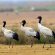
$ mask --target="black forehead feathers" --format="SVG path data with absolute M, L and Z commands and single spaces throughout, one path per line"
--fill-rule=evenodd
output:
M 24 21 L 23 19 L 22 23 L 26 23 L 25 19 Z
M 38 16 L 38 18 L 43 18 L 40 16 Z
M 3 21 L 3 23 L 6 23 L 6 21 Z

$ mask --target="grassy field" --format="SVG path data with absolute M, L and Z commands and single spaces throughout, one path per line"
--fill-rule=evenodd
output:
M 41 44 L 38 44 L 34 45 L 31 49 L 30 45 L 17 45 L 12 48 L 13 47 L 8 48 L 10 47 L 6 45 L 0 45 L 0 55 L 55 55 L 55 44 L 52 45 L 52 48 L 49 48 L 49 44 L 46 45 L 45 48 L 42 48 L 43 44 L 39 45 Z M 47 49 L 48 49 L 48 50 L 47 51 Z
M 47 12 L 43 11 L 42 12 L 36 11 L 38 12 L 23 12 L 17 13 L 13 12 L 12 14 L 12 12 L 8 12 L 0 13 L 0 43 L 4 43 L 3 44 L 7 42 L 2 33 L 1 30 L 3 23 L 2 23 L 5 19 L 7 23 L 6 28 L 11 29 L 19 34 L 20 38 L 20 42 L 18 43 L 23 44 L 21 43 L 25 44 L 23 43 L 27 44 L 26 43 L 28 44 L 30 42 L 30 38 L 23 33 L 20 29 L 21 24 L 20 23 L 24 18 L 27 22 L 26 26 L 32 27 L 36 32 L 38 29 L 37 23 L 38 23 L 37 17 L 41 15 L 43 17 L 42 24 L 47 27 L 52 28 L 50 29 L 55 30 L 55 14 L 54 16 L 55 12 L 55 11 L 45 11 Z M 34 41 L 35 43 L 38 42 L 38 40 L 37 42 L 35 38 Z M 29 42 L 27 42 L 28 39 Z M 41 42 L 43 42 L 42 39 Z M 2 40 L 3 40 L 3 41 L 2 42 Z
M 50 49 L 47 48 L 49 47 L 49 44 L 47 44 L 44 49 L 42 48 L 43 44 L 37 44 L 33 46 L 31 49 L 30 45 L 16 45 L 16 46 L 14 46 L 14 48 L 11 48 L 11 47 L 9 48 L 9 46 L 8 45 L 4 45 L 5 42 L 6 42 L 6 40 L 1 31 L 1 29 L 3 24 L 2 22 L 3 22 L 3 20 L 6 20 L 7 21 L 7 25 L 6 26 L 8 29 L 11 29 L 15 31 L 19 34 L 20 37 L 20 44 L 24 44 L 24 43 L 27 43 L 27 39 L 29 39 L 30 40 L 30 38 L 28 38 L 25 34 L 20 31 L 20 26 L 21 25 L 20 23 L 24 18 L 27 22 L 26 26 L 29 26 L 35 29 L 33 29 L 37 31 L 38 30 L 37 22 L 38 22 L 37 18 L 40 15 L 43 17 L 43 21 L 42 22 L 43 25 L 45 25 L 47 27 L 51 28 L 52 30 L 55 30 L 55 11 L 47 11 L 47 12 L 43 11 L 42 12 L 22 12 L 22 13 L 8 13 L 8 12 L 0 13 L 0 42 L 2 44 L 3 43 L 3 45 L 0 45 L 0 55 L 55 55 L 55 44 L 52 44 L 52 46 L 53 48 L 50 48 Z M 48 50 L 47 49 L 48 49 Z

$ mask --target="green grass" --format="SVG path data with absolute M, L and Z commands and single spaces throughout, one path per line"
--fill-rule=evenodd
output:
M 30 11 L 55 11 L 55 6 L 53 5 L 49 6 L 51 5 L 43 7 L 38 7 L 37 5 L 37 8 L 36 6 L 34 10 L 30 10 L 31 7 L 19 7 L 16 9 L 18 13 L 19 12 L 27 11 L 25 12 Z
M 51 39 L 50 37 L 46 39 L 43 37 L 42 33 L 41 36 L 40 40 L 38 40 L 30 36 L 26 36 L 24 32 L 21 31 L 17 24 L 15 24 L 11 27 L 11 31 L 12 30 L 17 33 L 18 33 L 19 37 L 19 41 L 18 42 L 12 39 L 11 40 L 4 37 L 3 33 L 0 31 L 0 43 L 3 44 L 9 44 L 9 41 L 14 42 L 16 44 L 24 45 L 27 44 L 27 45 L 31 43 L 31 39 L 33 39 L 33 43 L 36 44 L 36 43 L 41 44 L 45 42 L 45 40 L 46 40 L 46 43 L 49 43 L 49 39 L 51 40 L 51 44 L 52 43 L 54 42 L 54 38 L 52 36 Z M 35 30 L 37 31 L 36 27 Z
M 37 7 L 33 10 L 36 11 L 52 11 L 50 10 L 55 11 L 55 6 L 48 6 L 46 7 Z

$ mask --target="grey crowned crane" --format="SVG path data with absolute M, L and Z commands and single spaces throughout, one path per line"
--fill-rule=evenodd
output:
M 50 37 L 54 37 L 55 40 L 55 32 L 50 29 L 46 27 L 41 24 L 42 17 L 40 16 L 38 16 L 37 19 L 39 19 L 38 26 L 39 32 L 43 34 L 44 36 L 44 38 Z M 44 42 L 43 49 L 45 44 Z M 50 43 L 50 48 L 51 48 L 51 44 Z M 48 41 L 50 42 L 50 40 Z M 45 42 L 46 42 L 46 41 L 45 40 Z
M 40 39 L 40 34 L 37 30 L 37 32 L 32 28 L 31 27 L 27 27 L 25 26 L 26 22 L 25 20 L 22 20 L 21 25 L 21 31 L 22 31 L 26 34 L 24 35 L 31 36 L 38 39 L 39 41 Z M 33 43 L 31 43 L 31 48 L 33 45 Z M 32 40 L 31 39 L 31 41 L 32 41 Z
M 12 30 L 8 30 L 6 27 L 5 29 L 6 21 L 3 21 L 3 24 L 2 31 L 5 37 L 9 39 L 13 39 L 17 41 L 19 41 L 19 37 L 17 33 L 13 32 Z M 9 41 L 9 49 L 10 47 L 11 41 L 10 43 Z M 13 44 L 12 47 L 13 49 Z

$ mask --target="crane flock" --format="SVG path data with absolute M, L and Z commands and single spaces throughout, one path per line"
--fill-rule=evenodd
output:
M 26 20 L 22 20 L 20 28 L 21 31 L 25 33 L 25 35 L 29 36 L 33 36 L 32 37 L 37 39 L 40 40 L 41 35 L 39 34 L 43 34 L 43 36 L 45 39 L 49 37 L 53 37 L 55 40 L 55 32 L 51 30 L 51 29 L 44 26 L 43 27 L 41 20 L 42 22 L 42 18 L 43 17 L 39 16 L 36 18 L 39 20 L 38 23 L 38 31 L 36 31 L 32 28 L 24 25 L 26 25 Z M 9 39 L 13 39 L 17 41 L 19 41 L 19 35 L 15 32 L 6 28 L 5 25 L 6 25 L 6 21 L 3 21 L 2 31 L 5 37 Z M 43 46 L 43 48 L 44 48 L 46 41 L 46 39 Z M 9 42 L 9 48 L 11 43 L 12 42 Z M 31 45 L 32 48 L 33 44 L 33 42 Z M 50 47 L 51 49 L 51 45 L 50 43 Z M 48 41 L 51 42 L 51 40 Z M 31 41 L 32 41 L 32 40 L 31 39 Z M 12 46 L 13 48 L 13 45 Z

